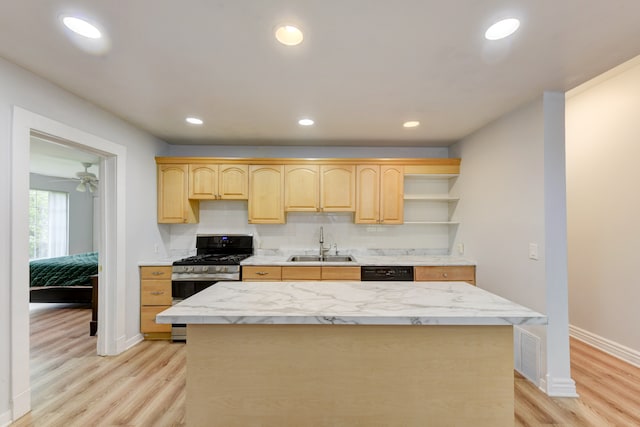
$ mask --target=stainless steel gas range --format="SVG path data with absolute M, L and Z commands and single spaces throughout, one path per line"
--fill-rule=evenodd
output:
M 196 255 L 173 262 L 172 270 L 172 297 L 175 304 L 220 281 L 241 281 L 241 273 L 240 262 L 253 254 L 253 237 L 249 235 L 197 235 L 196 240 Z M 186 341 L 186 324 L 173 324 L 172 329 L 172 341 Z

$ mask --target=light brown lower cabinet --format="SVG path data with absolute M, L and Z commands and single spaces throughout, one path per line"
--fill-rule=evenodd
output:
M 321 280 L 321 274 L 322 266 L 282 266 L 282 281 L 292 281 Z
M 360 281 L 360 267 L 336 266 L 242 266 L 242 273 L 243 281 L 319 281 L 323 280 L 356 281 Z
M 172 303 L 171 286 L 171 266 L 144 266 L 140 267 L 141 280 L 140 285 L 140 330 L 145 339 L 170 339 L 171 328 L 171 324 L 159 324 L 155 322 L 155 316 L 162 311 L 170 307 Z
M 360 266 L 353 267 L 341 266 L 323 266 L 321 272 L 321 280 L 346 281 L 361 281 L 361 270 Z
M 469 283 L 475 285 L 475 266 L 416 266 L 414 269 L 414 281 L 464 281 Z
M 242 281 L 278 281 L 282 280 L 282 266 L 242 266 Z

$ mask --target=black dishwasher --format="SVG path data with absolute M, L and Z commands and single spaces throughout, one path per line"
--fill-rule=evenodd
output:
M 414 270 L 413 266 L 361 266 L 361 281 L 414 281 Z

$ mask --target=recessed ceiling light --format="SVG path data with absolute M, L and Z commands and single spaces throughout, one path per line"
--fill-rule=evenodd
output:
M 412 128 L 416 127 L 420 125 L 420 122 L 418 121 L 407 121 L 403 123 L 403 127 L 408 128 Z
M 282 44 L 289 46 L 294 46 L 300 44 L 303 40 L 303 35 L 302 31 L 298 28 L 294 26 L 290 25 L 284 25 L 277 28 L 275 32 L 275 36 L 278 41 Z
M 300 119 L 298 122 L 299 125 L 304 126 L 310 126 L 314 124 L 314 120 L 307 118 L 303 118 L 305 119 Z
M 201 125 L 203 124 L 203 120 L 193 117 L 188 117 L 185 119 L 188 123 L 196 125 Z
M 68 28 L 75 33 L 88 38 L 93 39 L 98 39 L 102 37 L 100 30 L 94 25 L 85 20 L 76 17 L 70 16 L 64 16 L 62 19 L 63 24 Z
M 485 38 L 489 40 L 498 40 L 507 37 L 511 35 L 516 31 L 517 31 L 520 25 L 520 21 L 515 18 L 509 18 L 497 22 L 488 28 L 485 34 Z

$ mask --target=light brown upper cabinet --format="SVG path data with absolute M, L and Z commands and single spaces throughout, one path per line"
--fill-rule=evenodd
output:
M 158 223 L 198 223 L 199 205 L 197 200 L 189 200 L 188 195 L 188 165 L 184 164 L 159 164 L 157 167 L 157 189 L 158 199 L 157 203 L 158 217 Z
M 358 165 L 356 171 L 357 181 L 355 222 L 365 224 L 403 224 L 403 197 L 404 175 L 403 166 L 385 165 Z
M 285 165 L 285 211 L 290 212 L 296 211 L 303 212 L 324 212 L 355 211 L 355 165 L 311 165 Z
M 356 187 L 355 170 L 355 165 L 320 165 L 320 207 L 322 211 L 329 212 L 351 212 L 355 211 L 355 191 Z
M 248 199 L 248 165 L 236 164 L 189 164 L 189 199 L 230 200 L 244 200 Z
M 284 165 L 249 165 L 249 182 L 248 217 L 249 223 L 280 224 L 285 222 L 284 205 Z
M 449 218 L 433 218 L 420 215 L 410 216 L 412 210 L 422 212 L 414 206 L 423 203 L 437 203 L 453 205 L 458 199 L 450 195 L 409 194 L 406 200 L 415 200 L 407 213 L 407 222 L 404 221 L 404 176 L 430 175 L 435 180 L 457 176 L 460 168 L 460 159 L 438 158 L 396 158 L 390 159 L 368 158 L 334 158 L 312 159 L 299 158 L 155 157 L 158 168 L 158 223 L 198 223 L 199 200 L 236 199 L 249 200 L 249 223 L 285 224 L 285 212 L 291 211 L 310 212 L 356 212 L 354 218 L 356 223 L 372 224 L 435 223 L 457 224 Z

